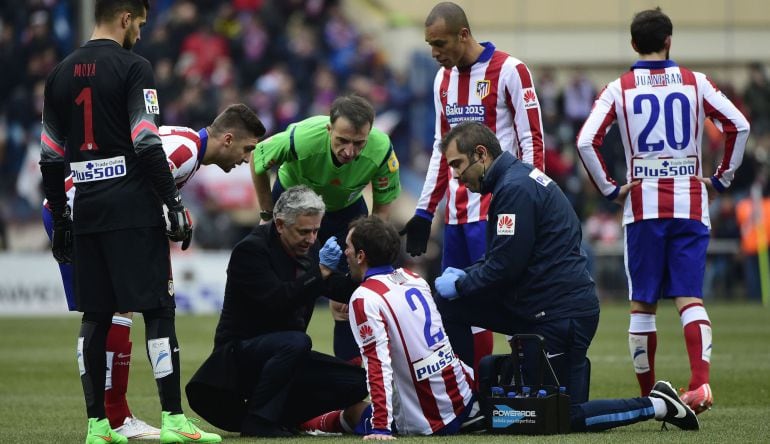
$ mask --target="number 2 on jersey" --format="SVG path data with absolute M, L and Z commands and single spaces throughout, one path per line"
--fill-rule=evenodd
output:
M 664 128 L 666 140 L 651 141 L 647 140 L 658 123 L 661 106 L 659 96 L 652 94 L 640 94 L 633 99 L 633 112 L 638 115 L 643 114 L 643 102 L 649 102 L 649 118 L 639 135 L 637 144 L 639 151 L 662 151 L 666 146 L 678 150 L 686 149 L 690 142 L 690 121 L 689 116 L 690 104 L 686 94 L 675 92 L 666 96 L 663 100 Z M 675 118 L 674 102 L 679 102 L 680 119 Z M 682 140 L 676 140 L 678 131 L 681 135 Z
M 85 151 L 98 150 L 98 146 L 95 142 L 93 131 L 93 120 L 92 97 L 91 87 L 86 87 L 81 90 L 80 94 L 76 97 L 75 102 L 78 105 L 83 105 L 84 141 L 80 148 L 81 151 Z
M 416 311 L 418 307 L 415 305 L 414 298 L 418 299 L 423 309 L 425 316 L 425 322 L 423 330 L 426 342 L 429 348 L 444 339 L 444 333 L 440 327 L 436 333 L 431 333 L 430 329 L 432 324 L 430 310 L 427 302 L 423 294 L 417 288 L 411 288 L 405 292 L 406 299 L 412 311 Z

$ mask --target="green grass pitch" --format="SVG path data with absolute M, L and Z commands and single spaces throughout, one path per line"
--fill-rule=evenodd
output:
M 700 415 L 702 431 L 698 432 L 682 432 L 674 427 L 661 431 L 659 422 L 652 421 L 597 434 L 577 434 L 547 437 L 477 436 L 398 438 L 408 442 L 505 443 L 515 442 L 604 443 L 630 442 L 725 443 L 770 442 L 770 310 L 756 305 L 710 305 L 708 309 L 714 328 L 714 348 L 712 356 L 712 386 L 716 401 L 713 409 Z M 83 442 L 86 429 L 86 417 L 75 357 L 75 345 L 80 317 L 72 315 L 52 318 L 0 318 L 0 443 L 72 443 Z M 628 310 L 625 304 L 605 304 L 602 308 L 600 327 L 589 353 L 593 365 L 591 399 L 637 396 L 637 386 L 630 361 L 627 343 Z M 672 303 L 661 303 L 657 322 L 659 331 L 656 370 L 658 378 L 671 380 L 675 387 L 686 386 L 690 374 L 678 317 Z M 145 354 L 142 316 L 136 316 L 133 330 L 134 353 L 129 388 L 129 402 L 135 415 L 158 426 L 160 414 L 156 388 Z M 213 334 L 218 319 L 214 316 L 178 316 L 177 331 L 180 342 L 184 385 L 211 349 Z M 330 352 L 332 326 L 328 310 L 320 306 L 316 311 L 310 330 L 316 351 Z M 274 441 L 283 443 L 320 441 L 325 442 L 359 442 L 361 437 L 302 437 Z M 270 440 L 240 438 L 236 434 L 222 433 L 227 442 L 266 442 Z M 503 337 L 496 337 L 496 352 L 506 352 Z M 184 400 L 186 414 L 195 417 Z M 203 421 L 202 425 L 207 431 L 215 430 Z

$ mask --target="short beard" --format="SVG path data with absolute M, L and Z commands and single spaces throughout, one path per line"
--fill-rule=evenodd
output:
M 122 45 L 123 48 L 130 51 L 133 47 L 134 46 L 134 42 L 130 41 L 132 40 L 129 34 L 130 33 L 126 33 Z

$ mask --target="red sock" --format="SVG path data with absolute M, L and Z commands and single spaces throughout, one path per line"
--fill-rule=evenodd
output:
M 632 311 L 630 318 L 629 335 L 629 349 L 632 359 L 637 380 L 639 384 L 641 396 L 648 396 L 655 383 L 655 357 L 657 344 L 656 321 L 656 317 L 654 313 L 650 313 L 637 311 Z
M 473 365 L 475 377 L 474 385 L 474 389 L 478 389 L 477 385 L 479 378 L 478 376 L 480 360 L 485 356 L 492 354 L 494 342 L 492 330 L 481 330 L 473 334 L 474 346 L 474 360 Z
M 343 412 L 343 410 L 336 410 L 321 415 L 311 419 L 299 425 L 299 429 L 303 431 L 308 431 L 317 430 L 329 433 L 340 433 L 344 432 L 341 420 Z
M 106 348 L 108 355 L 112 353 L 111 378 L 111 388 L 105 391 L 105 412 L 113 429 L 123 425 L 125 418 L 132 416 L 127 403 L 126 395 L 129 377 L 130 361 L 132 344 L 129 340 L 132 320 L 114 315 L 112 324 L 108 333 Z
M 709 382 L 710 365 L 710 361 L 712 346 L 712 333 L 710 321 L 706 311 L 702 304 L 698 303 L 694 303 L 683 307 L 680 311 L 680 315 L 683 327 L 685 341 L 690 363 L 691 373 L 691 377 L 689 385 L 689 390 L 693 390 Z

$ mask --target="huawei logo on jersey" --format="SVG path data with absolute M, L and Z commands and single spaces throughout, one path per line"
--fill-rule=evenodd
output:
M 365 324 L 359 327 L 359 335 L 364 343 L 369 339 L 373 337 L 373 329 L 367 324 Z
M 497 235 L 515 235 L 515 222 L 516 214 L 498 214 L 497 231 Z
M 538 106 L 537 97 L 533 88 L 525 88 L 523 92 L 524 108 L 528 109 L 533 108 Z

